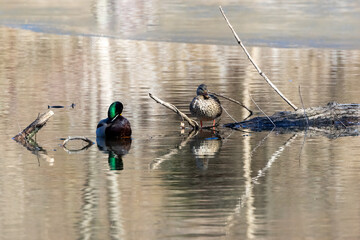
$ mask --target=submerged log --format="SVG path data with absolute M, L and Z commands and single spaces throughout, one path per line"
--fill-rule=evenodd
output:
M 272 130 L 274 127 L 279 128 L 286 128 L 288 129 L 295 128 L 318 127 L 316 128 L 335 126 L 345 128 L 348 126 L 360 125 L 360 104 L 340 104 L 335 102 L 331 102 L 324 107 L 313 107 L 305 109 L 299 109 L 295 111 L 287 111 L 279 112 L 267 117 L 255 117 L 245 121 L 226 124 L 223 126 L 235 129 L 249 129 L 253 131 L 261 131 Z

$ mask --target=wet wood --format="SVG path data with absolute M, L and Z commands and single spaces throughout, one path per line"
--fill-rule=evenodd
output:
M 235 129 L 250 129 L 254 131 L 261 131 L 274 129 L 274 124 L 276 128 L 285 128 L 289 129 L 296 128 L 315 127 L 320 128 L 333 126 L 346 129 L 349 126 L 360 125 L 360 104 L 341 104 L 334 102 L 332 102 L 323 107 L 315 107 L 304 109 L 299 109 L 296 111 L 289 111 L 279 112 L 267 117 L 256 117 L 245 121 L 226 124 L 223 126 Z
M 173 111 L 178 114 L 178 115 L 182 117 L 182 119 L 187 121 L 193 128 L 194 129 L 199 129 L 199 124 L 194 120 L 190 118 L 185 114 L 182 112 L 176 107 L 174 105 L 164 101 L 160 99 L 155 96 L 154 96 L 150 93 L 149 92 L 149 96 L 158 103 Z
M 50 110 L 49 111 L 40 115 L 28 126 L 21 132 L 17 134 L 17 135 L 13 137 L 14 140 L 21 143 L 25 146 L 26 142 L 34 136 L 46 123 L 54 114 L 54 112 Z

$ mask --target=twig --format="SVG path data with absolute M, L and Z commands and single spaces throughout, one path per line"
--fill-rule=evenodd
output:
M 88 145 L 86 146 L 90 146 L 94 144 L 94 142 L 87 138 L 83 136 L 68 136 L 64 141 L 62 145 L 62 147 L 66 148 L 66 144 L 71 140 L 82 140 L 86 142 L 87 142 Z
M 303 140 L 299 154 L 299 163 L 300 165 L 302 151 L 304 147 L 306 141 L 307 131 L 309 127 L 309 122 L 306 112 L 303 102 L 301 91 L 301 89 L 300 84 L 298 90 L 299 90 L 299 94 L 302 106 L 302 107 L 306 121 L 307 125 L 305 129 L 304 139 Z
M 229 97 L 224 96 L 224 95 L 212 92 L 208 92 L 211 94 L 215 95 L 219 97 L 221 97 L 230 101 L 234 103 L 238 104 L 244 108 L 248 111 L 249 111 L 250 115 L 247 118 L 253 115 L 253 112 L 243 104 L 240 102 L 236 100 Z
M 195 120 L 191 119 L 185 114 L 182 112 L 176 107 L 172 104 L 166 102 L 154 96 L 150 93 L 149 92 L 149 96 L 158 103 L 173 111 L 183 118 L 184 119 L 195 129 L 199 129 L 199 125 Z
M 82 136 L 67 136 L 69 137 L 65 139 L 62 145 L 63 149 L 68 153 L 70 154 L 80 152 L 87 149 L 93 145 L 94 143 L 94 142 L 87 138 Z M 71 140 L 81 140 L 86 142 L 88 144 L 79 149 L 68 149 L 66 146 L 66 144 Z
M 342 122 L 340 118 L 338 118 L 337 114 L 334 112 L 333 111 L 334 117 L 334 118 L 338 120 L 345 129 L 347 128 L 346 125 Z
M 276 125 L 275 124 L 267 114 L 259 107 L 252 97 L 250 93 L 250 97 L 253 102 L 258 108 L 269 120 L 273 125 L 275 129 Z
M 265 74 L 265 73 L 261 71 L 261 70 L 256 64 L 253 60 L 238 36 L 227 18 L 221 6 L 220 5 L 220 10 L 223 16 L 232 32 L 237 42 L 241 47 L 247 56 L 250 61 L 253 65 L 257 71 L 265 80 L 280 96 L 284 100 L 295 110 L 299 109 L 298 108 L 280 92 L 280 91 L 269 79 Z
M 302 106 L 302 107 L 306 121 L 307 125 L 308 128 L 309 125 L 309 121 L 307 116 L 306 113 L 304 106 L 301 92 L 301 89 L 300 84 L 298 90 L 299 90 L 299 94 Z

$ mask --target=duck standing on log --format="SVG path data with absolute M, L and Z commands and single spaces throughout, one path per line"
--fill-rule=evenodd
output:
M 109 107 L 108 112 L 108 118 L 102 120 L 98 123 L 96 132 L 96 136 L 99 138 L 114 139 L 130 137 L 132 132 L 130 124 L 130 122 L 124 117 L 121 114 L 123 110 L 123 105 L 121 102 L 117 101 L 112 103 Z
M 193 116 L 199 119 L 201 127 L 202 127 L 202 121 L 209 121 L 213 120 L 213 126 L 215 126 L 215 119 L 221 116 L 222 112 L 222 109 L 221 104 L 219 100 L 216 96 L 209 94 L 208 93 L 207 86 L 204 84 L 202 84 L 198 86 L 197 91 L 197 96 L 195 97 L 194 98 L 190 104 L 190 111 Z

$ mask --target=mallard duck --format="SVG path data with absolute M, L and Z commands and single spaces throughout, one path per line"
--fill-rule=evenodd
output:
M 109 107 L 108 112 L 108 118 L 102 120 L 98 123 L 96 132 L 96 136 L 102 138 L 114 139 L 119 138 L 130 137 L 132 132 L 131 129 L 130 123 L 126 118 L 121 115 L 123 109 L 123 105 L 121 102 L 117 101 L 112 103 Z
M 209 94 L 208 93 L 207 86 L 204 84 L 202 84 L 198 86 L 197 91 L 197 96 L 193 98 L 192 102 L 190 104 L 190 111 L 193 116 L 199 119 L 201 127 L 202 127 L 202 121 L 209 121 L 213 120 L 213 125 L 215 125 L 215 119 L 219 117 L 222 113 L 222 109 L 221 104 L 219 100 L 216 96 Z

